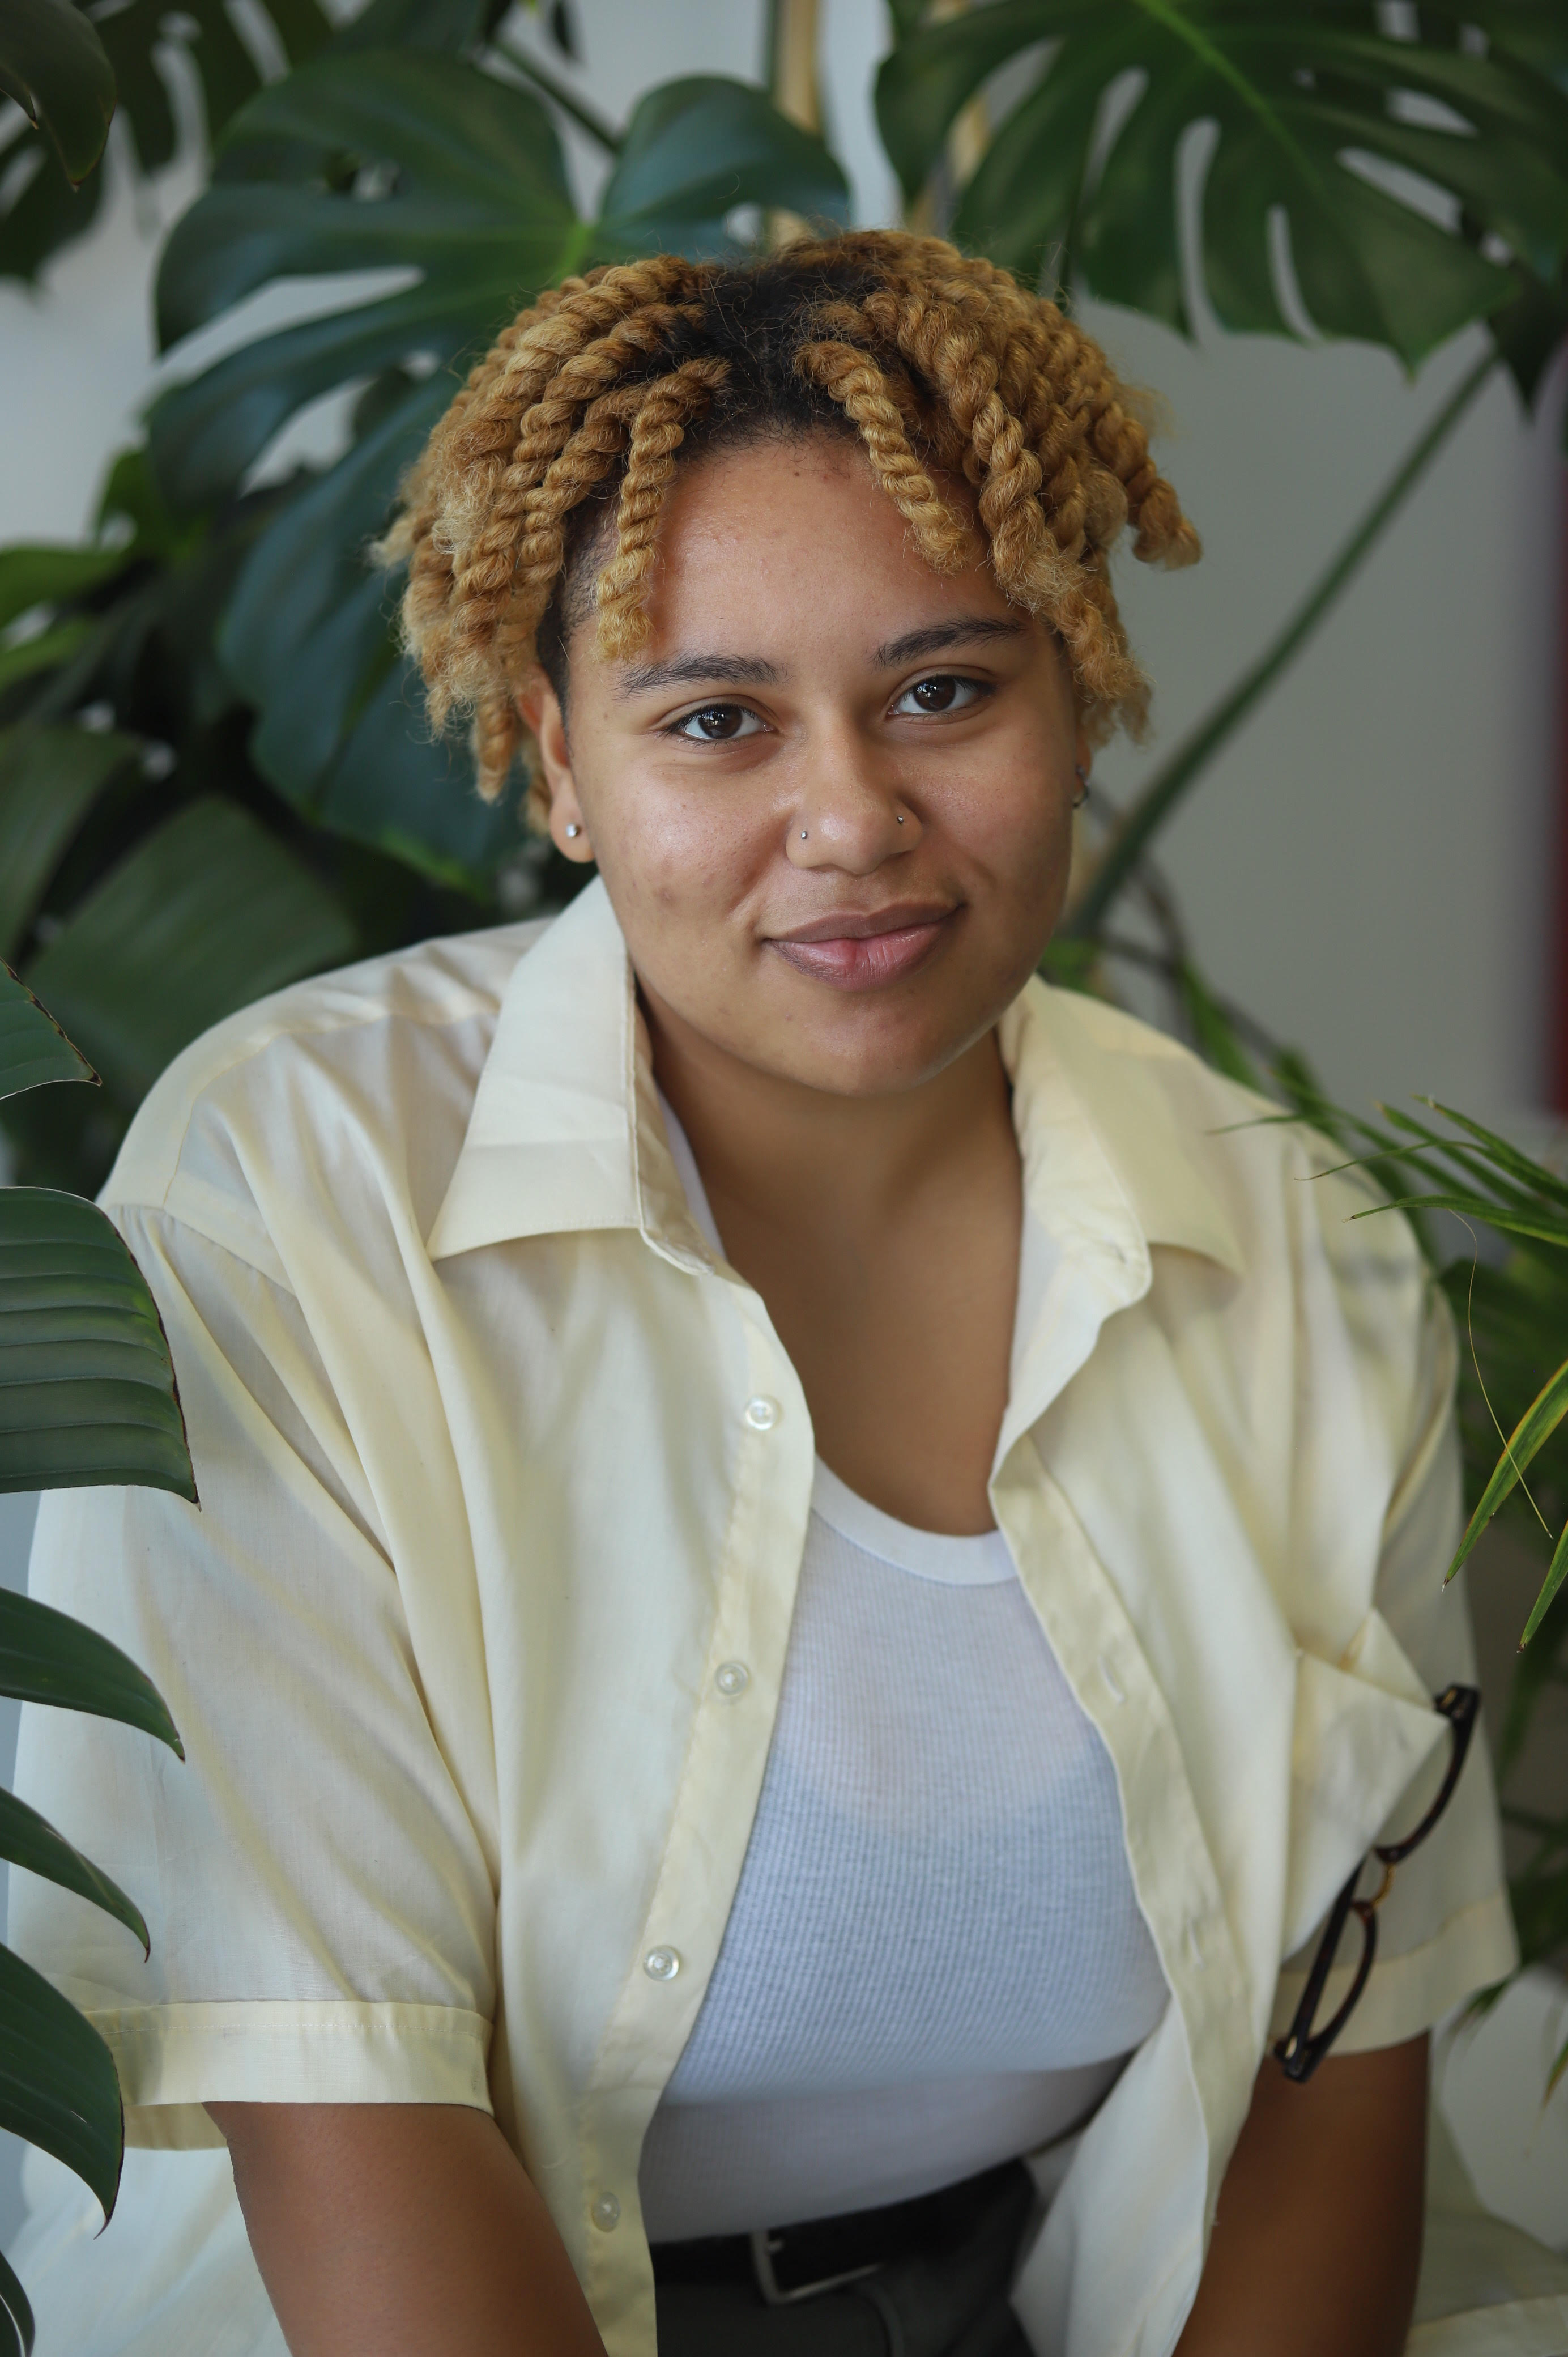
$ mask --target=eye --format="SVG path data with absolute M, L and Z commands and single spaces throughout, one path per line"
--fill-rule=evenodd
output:
M 988 683 L 950 674 L 934 674 L 920 680 L 903 691 L 891 708 L 894 715 L 943 715 L 970 707 L 992 693 Z
M 760 732 L 764 725 L 756 715 L 738 704 L 710 704 L 686 715 L 671 725 L 666 733 L 688 742 L 716 743 L 733 742 Z

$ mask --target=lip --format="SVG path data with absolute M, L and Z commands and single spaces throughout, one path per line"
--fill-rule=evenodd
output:
M 864 991 L 885 985 L 912 972 L 931 953 L 958 910 L 956 904 L 895 903 L 873 911 L 843 911 L 819 918 L 783 935 L 770 937 L 769 945 L 797 969 L 843 990 Z

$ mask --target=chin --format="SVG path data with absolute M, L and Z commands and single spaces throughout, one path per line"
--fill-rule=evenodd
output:
M 800 1083 L 843 1098 L 871 1098 L 902 1093 L 928 1082 L 960 1056 L 972 1042 L 969 1033 L 935 1040 L 924 1029 L 916 1036 L 847 1039 L 826 1036 L 817 1040 L 796 1039 L 788 1076 Z

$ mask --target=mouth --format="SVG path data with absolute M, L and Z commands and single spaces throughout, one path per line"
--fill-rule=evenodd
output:
M 797 969 L 843 990 L 857 991 L 877 988 L 910 974 L 932 953 L 960 911 L 956 905 L 902 903 L 867 913 L 844 912 L 815 920 L 786 935 L 771 937 L 768 944 Z

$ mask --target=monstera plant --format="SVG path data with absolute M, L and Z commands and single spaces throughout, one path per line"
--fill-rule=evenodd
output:
M 128 1249 L 105 1214 L 77 1196 L 38 1188 L 0 1188 L 0 1491 L 27 1491 L 98 1483 L 135 1483 L 166 1489 L 194 1502 L 196 1491 L 170 1358 L 154 1302 Z M 115 2064 L 101 2036 L 49 1983 L 9 1950 L 0 1946 L 0 2126 L 52 2153 L 83 2177 L 109 2215 L 114 2205 L 123 2154 L 123 2117 Z M 168 1712 L 150 1682 L 119 1650 L 74 1620 L 27 1598 L 0 1589 L 0 1695 L 119 1720 L 184 1753 Z M 134 1900 L 41 1816 L 8 1792 L 0 1792 L 0 1858 L 59 1884 L 119 1920 L 147 1948 L 147 1928 Z M 0 1097 L 61 1082 L 95 1084 L 97 1077 L 28 989 L 0 966 Z M 34 2326 L 25 2293 L 9 2266 L 0 2260 L 0 2357 L 31 2350 Z

